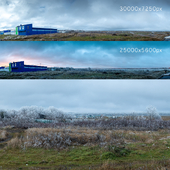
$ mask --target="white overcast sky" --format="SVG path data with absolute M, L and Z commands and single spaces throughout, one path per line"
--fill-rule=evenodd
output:
M 145 113 L 148 106 L 152 106 L 156 107 L 159 112 L 170 113 L 170 81 L 150 80 L 21 80 L 0 80 L 0 109 L 18 109 L 24 106 L 41 106 L 45 108 L 53 106 L 65 112 L 88 113 L 105 113 L 126 112 L 124 113 L 138 112 Z
M 169 18 L 170 14 L 170 0 L 1 0 L 0 3 L 0 29 L 14 28 L 20 24 L 25 24 L 32 23 L 36 27 L 52 27 L 60 29 L 91 30 L 118 30 L 122 29 L 129 30 L 159 30 L 161 31 L 166 30 L 170 30 L 170 22 Z M 162 8 L 162 11 L 154 12 L 120 12 L 120 6 L 137 6 L 138 8 L 145 7 L 145 9 L 150 6 L 153 7 L 155 6 L 158 9 Z

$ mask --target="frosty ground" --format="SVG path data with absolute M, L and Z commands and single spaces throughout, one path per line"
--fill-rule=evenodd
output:
M 7 111 L 1 110 L 0 147 L 0 166 L 4 169 L 84 169 L 115 170 L 134 169 L 132 170 L 149 169 L 165 170 L 170 168 L 170 151 L 170 117 L 167 116 L 163 117 L 156 113 L 154 108 L 149 108 L 147 112 L 148 116 L 138 116 L 134 114 L 113 118 L 102 117 L 92 121 L 88 120 L 75 121 L 71 122 L 67 120 L 70 118 L 60 111 L 54 108 L 49 108 L 45 110 L 33 107 L 29 107 L 18 110 L 11 110 Z M 49 120 L 52 119 L 53 123 L 43 123 L 33 121 L 43 117 Z
M 161 75 L 165 74 L 165 69 L 155 69 L 157 70 L 151 69 L 127 69 L 129 70 L 124 69 L 106 70 L 102 69 L 96 70 L 90 70 L 86 69 L 85 71 L 77 69 L 71 70 L 59 69 L 61 70 L 54 71 L 50 71 L 32 72 L 19 73 L 7 72 L 0 72 L 0 79 L 158 79 L 162 76 Z

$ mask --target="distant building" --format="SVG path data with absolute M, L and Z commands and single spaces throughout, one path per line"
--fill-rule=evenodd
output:
M 168 36 L 163 39 L 166 41 L 170 41 L 170 36 Z
M 0 67 L 0 72 L 3 71 L 9 72 L 9 67 Z
M 165 73 L 167 74 L 163 74 L 159 79 L 170 79 L 170 73 Z
M 4 35 L 16 35 L 16 31 L 14 30 L 6 30 L 8 31 L 4 31 Z
M 11 32 L 11 30 L 2 30 L 4 31 L 0 31 L 0 34 L 3 35 L 4 35 Z
M 16 35 L 33 35 L 42 34 L 46 34 L 57 33 L 57 29 L 47 28 L 37 28 L 32 26 L 34 25 L 30 24 L 25 24 L 27 25 L 21 25 L 16 27 Z
M 42 66 L 30 65 L 24 65 L 24 61 L 19 61 L 21 62 L 17 62 L 9 63 L 9 71 L 12 72 L 29 72 L 42 71 L 46 71 L 47 69 L 47 67 L 46 66 Z

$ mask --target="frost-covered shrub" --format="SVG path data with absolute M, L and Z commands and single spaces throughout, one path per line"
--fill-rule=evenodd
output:
M 76 146 L 90 144 L 88 145 L 95 144 L 106 145 L 109 141 L 109 144 L 113 144 L 112 139 L 111 141 L 110 138 L 106 137 L 106 135 L 99 133 L 94 133 L 87 129 L 86 132 L 88 133 L 83 133 L 81 130 L 75 131 L 75 129 L 71 130 L 67 130 L 52 128 L 31 128 L 26 130 L 26 133 L 22 139 L 23 144 L 21 145 L 25 148 L 29 147 L 42 148 L 55 148 L 60 149 L 65 148 L 69 146 Z M 113 140 L 114 136 L 111 136 L 111 137 Z M 115 142 L 117 142 L 117 138 L 116 140 Z
M 18 110 L 5 110 L 7 111 L 1 110 L 0 113 L 0 119 L 3 123 L 3 125 L 13 125 L 13 126 L 21 128 L 22 127 L 27 127 L 27 128 L 36 126 L 38 127 L 43 124 L 41 123 L 36 123 L 35 120 L 38 119 L 42 119 L 42 117 L 52 121 L 53 123 L 58 122 L 64 122 L 64 121 L 66 117 L 64 113 L 53 107 L 48 107 L 50 108 L 45 109 L 41 107 L 35 106 L 31 106 L 27 107 L 22 107 L 22 108 Z M 45 127 L 48 125 L 44 124 L 44 128 Z
M 147 109 L 147 115 L 150 120 L 162 120 L 162 119 L 156 108 L 152 106 L 149 106 Z
M 26 140 L 24 143 L 25 147 L 29 147 L 42 148 L 63 148 L 69 146 L 71 144 L 70 137 L 69 135 L 65 134 L 49 132 L 48 134 L 35 132 L 36 133 L 28 134 L 27 133 Z
M 129 120 L 131 121 L 138 120 L 136 121 L 140 120 L 141 121 L 147 119 L 142 115 L 140 115 L 136 113 L 131 113 L 133 114 L 128 114 L 126 115 L 121 117 L 120 119 L 125 120 Z
M 170 129 L 170 121 L 168 120 L 162 120 L 160 115 L 158 113 L 155 108 L 151 107 L 150 106 L 147 110 L 148 115 L 146 116 L 140 116 L 137 114 L 132 114 L 120 117 L 114 118 L 102 119 L 92 120 L 84 119 L 86 120 L 68 121 L 67 122 L 68 118 L 64 113 L 53 107 L 49 107 L 48 109 L 43 109 L 45 108 L 34 106 L 30 106 L 32 107 L 24 107 L 19 110 L 11 110 L 3 111 L 3 118 L 0 119 L 0 126 L 14 126 L 20 128 L 34 128 L 32 127 L 41 128 L 48 128 L 79 127 L 86 127 L 91 129 L 102 130 L 115 130 L 119 129 L 132 130 L 140 130 L 138 131 L 147 130 L 154 130 L 163 129 L 167 128 Z M 46 119 L 48 120 L 43 120 L 37 121 L 37 119 Z
M 65 117 L 64 113 L 61 111 L 60 111 L 54 107 L 49 107 L 49 108 L 44 110 L 44 114 L 47 119 L 54 120 L 59 120 L 63 121 Z

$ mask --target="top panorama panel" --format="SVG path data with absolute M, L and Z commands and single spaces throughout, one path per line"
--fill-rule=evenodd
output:
M 166 41 L 170 40 L 170 21 L 168 16 L 170 16 L 170 0 L 152 0 L 148 1 L 144 0 L 118 0 L 75 0 L 23 0 L 1 0 L 0 5 L 1 16 L 0 17 L 0 40 L 3 41 L 72 41 Z

